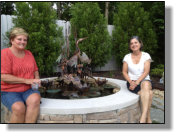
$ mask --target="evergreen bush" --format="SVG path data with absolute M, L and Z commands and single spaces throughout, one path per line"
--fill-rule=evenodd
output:
M 16 27 L 20 27 L 25 29 L 28 33 L 29 35 L 29 39 L 27 47 L 33 54 L 37 63 L 39 70 L 40 74 L 43 75 L 49 75 L 53 74 L 54 70 L 54 68 L 53 68 L 57 58 L 60 54 L 61 50 L 61 46 L 62 46 L 64 41 L 63 40 L 62 28 L 58 27 L 56 23 L 57 18 L 56 13 L 56 12 L 52 7 L 51 2 L 17 2 L 15 3 L 16 7 L 16 11 L 15 14 L 18 18 L 13 18 L 13 22 Z
M 71 23 L 71 37 L 70 35 L 71 50 L 74 51 L 75 49 L 75 43 L 77 39 L 85 37 L 89 37 L 88 38 L 80 43 L 79 42 L 79 47 L 81 51 L 85 52 L 92 61 L 91 64 L 92 68 L 99 66 L 101 67 L 102 66 L 107 62 L 111 55 L 112 44 L 111 43 L 111 38 L 108 33 L 106 21 L 104 17 L 101 13 L 97 2 L 79 2 L 74 4 L 71 8 L 71 13 L 72 17 L 70 21 Z
M 128 53 L 129 53 L 128 44 L 129 39 L 133 36 L 135 35 L 139 36 L 142 41 L 144 45 L 143 50 L 149 53 L 150 55 L 154 53 L 154 51 L 157 47 L 156 33 L 154 32 L 152 23 L 149 19 L 149 13 L 145 11 L 144 10 L 142 7 L 140 2 L 119 2 L 118 9 L 117 13 L 114 14 L 114 21 L 113 23 L 115 28 L 113 31 L 113 49 L 116 59 L 117 62 L 119 66 L 122 66 L 122 60 L 124 56 Z
M 164 72 L 164 64 L 161 64 L 157 65 L 157 67 L 152 69 L 150 73 L 151 76 L 155 76 L 162 77 Z

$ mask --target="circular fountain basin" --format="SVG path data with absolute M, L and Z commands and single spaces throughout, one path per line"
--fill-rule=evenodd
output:
M 56 99 L 42 98 L 41 101 L 42 102 L 40 106 L 40 115 L 37 122 L 40 123 L 134 123 L 138 122 L 140 114 L 139 97 L 139 96 L 128 91 L 126 86 L 126 82 L 122 80 L 114 79 L 110 78 L 106 78 L 107 81 L 108 79 L 108 84 L 110 84 L 118 87 L 120 90 L 119 92 L 107 96 L 95 98 L 81 99 L 72 99 L 68 100 L 60 99 Z M 53 78 L 47 78 L 50 80 L 55 79 L 55 77 Z M 46 79 L 41 79 L 44 80 Z
M 110 78 L 106 78 L 107 81 L 108 79 L 108 84 L 110 84 L 119 88 L 120 88 L 120 91 L 116 93 L 107 96 L 94 98 L 82 99 L 65 99 L 57 99 L 41 98 L 40 112 L 39 116 L 37 120 L 37 123 L 137 123 L 139 122 L 140 114 L 139 95 L 134 94 L 128 91 L 127 87 L 126 86 L 126 82 L 122 80 L 114 79 Z M 6 107 L 2 105 L 4 110 L 4 122 L 8 124 L 11 114 Z M 46 78 L 50 80 L 52 80 L 56 78 L 56 77 L 52 78 Z M 46 80 L 46 79 L 42 79 L 42 80 Z

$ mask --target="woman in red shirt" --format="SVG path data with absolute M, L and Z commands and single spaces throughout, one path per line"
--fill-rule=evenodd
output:
M 15 27 L 17 28 L 12 29 L 11 33 L 10 34 L 10 41 L 11 47 L 7 48 L 1 50 L 1 102 L 12 112 L 11 116 L 10 123 L 35 123 L 37 119 L 39 113 L 40 105 L 40 91 L 31 89 L 31 86 L 34 84 L 40 85 L 40 82 L 38 68 L 35 60 L 34 57 L 31 52 L 25 49 L 26 45 L 27 47 L 28 35 L 24 29 Z

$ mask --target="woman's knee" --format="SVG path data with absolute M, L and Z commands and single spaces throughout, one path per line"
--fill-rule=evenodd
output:
M 150 81 L 143 81 L 141 84 L 141 89 L 143 90 L 150 91 L 152 88 Z
M 23 102 L 17 102 L 13 104 L 12 107 L 12 113 L 16 114 L 17 115 L 24 115 L 26 110 L 26 108 Z
M 40 104 L 40 100 L 41 98 L 39 94 L 35 93 L 33 94 L 28 97 L 26 102 L 27 106 L 31 106 L 30 105 L 34 106 L 38 106 Z

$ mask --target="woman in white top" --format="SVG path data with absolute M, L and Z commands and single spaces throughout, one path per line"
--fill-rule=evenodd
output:
M 127 86 L 130 91 L 139 95 L 140 95 L 140 99 L 142 107 L 141 110 L 142 110 L 140 119 L 140 123 L 152 123 L 150 115 L 150 110 L 152 102 L 152 97 L 153 95 L 152 90 L 152 86 L 149 74 L 150 68 L 151 58 L 149 54 L 145 52 L 141 51 L 143 46 L 143 44 L 141 40 L 140 40 L 138 36 L 134 36 L 130 39 L 129 44 L 129 48 L 131 52 L 124 57 L 123 62 L 123 67 L 122 71 L 123 75 L 127 82 Z

